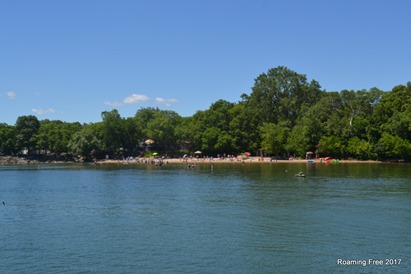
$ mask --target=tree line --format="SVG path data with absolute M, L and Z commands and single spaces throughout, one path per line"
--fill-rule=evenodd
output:
M 122 118 L 116 109 L 102 112 L 100 122 L 85 124 L 45 120 L 40 121 L 32 115 L 18 117 L 15 125 L 0 124 L 0 155 L 34 154 L 73 155 L 91 159 L 109 155 L 113 158 L 127 156 L 141 156 L 148 150 L 154 150 L 164 155 L 177 156 L 199 150 L 205 155 L 214 156 L 218 154 L 236 154 L 248 151 L 255 155 L 262 153 L 275 157 L 284 158 L 291 156 L 304 157 L 309 150 L 322 157 L 327 156 L 342 158 L 385 160 L 411 160 L 411 81 L 404 85 L 397 85 L 390 91 L 383 91 L 377 88 L 366 90 L 344 90 L 337 92 L 327 92 L 321 89 L 320 84 L 314 80 L 308 81 L 306 76 L 281 66 L 269 70 L 256 78 L 250 94 L 242 94 L 238 103 L 234 103 L 223 100 L 215 101 L 208 109 L 197 111 L 193 116 L 183 117 L 173 111 L 154 108 L 140 108 L 133 117 Z M 146 139 L 154 142 L 147 143 Z

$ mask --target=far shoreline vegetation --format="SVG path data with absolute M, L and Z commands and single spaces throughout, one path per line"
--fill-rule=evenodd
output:
M 374 88 L 367 90 L 343 90 L 339 92 L 325 92 L 316 80 L 308 81 L 306 76 L 280 66 L 269 70 L 256 78 L 250 94 L 242 94 L 240 102 L 234 103 L 223 100 L 216 101 L 206 110 L 199 110 L 191 117 L 182 117 L 174 111 L 151 108 L 140 108 L 133 117 L 122 118 L 116 109 L 102 112 L 100 122 L 85 124 L 78 122 L 70 123 L 57 120 L 38 120 L 36 116 L 30 115 L 18 117 L 15 125 L 0 123 L 0 156 L 21 156 L 28 159 L 53 159 L 63 161 L 106 159 L 122 159 L 129 156 L 138 157 L 151 156 L 155 151 L 159 155 L 178 158 L 185 154 L 193 156 L 195 151 L 201 151 L 201 156 L 236 155 L 248 152 L 253 156 L 273 157 L 277 159 L 305 158 L 308 151 L 319 157 L 330 157 L 341 159 L 411 162 L 411 82 L 393 87 L 391 91 L 384 91 Z

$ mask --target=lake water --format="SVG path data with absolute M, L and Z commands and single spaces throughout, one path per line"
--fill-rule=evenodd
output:
M 203 164 L 189 170 L 183 165 L 165 165 L 160 168 L 144 165 L 109 165 L 99 166 L 77 165 L 0 166 L 0 273 L 411 273 L 411 165 L 403 164 L 266 164 Z M 302 169 L 306 172 L 307 178 L 297 178 L 292 175 Z

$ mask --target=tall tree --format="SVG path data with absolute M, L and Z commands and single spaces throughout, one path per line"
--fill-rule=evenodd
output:
M 375 108 L 373 119 L 374 124 L 376 127 L 380 127 L 381 131 L 389 133 L 393 135 L 397 135 L 405 139 L 411 140 L 411 121 L 410 117 L 411 113 L 411 81 L 406 86 L 402 85 L 399 85 L 393 88 L 391 92 L 384 93 L 379 104 Z
M 201 147 L 200 134 L 199 130 L 198 125 L 191 115 L 190 117 L 182 117 L 180 122 L 175 129 L 175 133 L 177 144 L 176 148 L 184 151 L 184 153 L 190 152 L 197 150 Z
M 284 156 L 287 154 L 286 145 L 287 139 L 290 132 L 289 126 L 285 123 L 279 124 L 268 123 L 264 123 L 262 127 L 260 128 L 262 140 L 262 147 L 264 150 L 272 155 L 280 156 Z
M 181 118 L 175 111 L 158 110 L 155 114 L 152 119 L 149 120 L 145 129 L 142 131 L 146 133 L 148 138 L 153 139 L 158 147 L 166 151 L 166 153 L 171 149 L 175 149 L 177 146 L 177 141 L 175 137 L 175 129 L 180 122 Z
M 79 131 L 74 134 L 71 139 L 68 145 L 70 152 L 76 155 L 78 155 L 88 159 L 96 158 L 103 150 L 102 137 L 101 139 L 102 126 L 101 122 L 94 124 L 90 124 L 85 126 Z
M 230 122 L 230 132 L 232 136 L 233 140 L 233 147 L 236 152 L 243 152 L 251 150 L 255 152 L 261 148 L 261 135 L 259 131 L 259 128 L 261 124 L 257 115 L 252 109 L 247 107 L 245 100 L 237 104 L 230 110 L 230 114 L 232 118 Z
M 147 128 L 147 124 L 153 119 L 154 119 L 160 110 L 157 108 L 140 108 L 136 113 L 134 117 L 136 121 L 136 124 L 139 129 L 143 134 L 141 142 L 148 138 L 145 134 L 144 130 Z
M 373 112 L 373 108 L 380 100 L 383 93 L 382 91 L 376 88 L 373 88 L 368 91 L 366 90 L 360 90 L 356 92 L 352 91 L 344 90 L 340 92 L 340 96 L 342 101 L 342 104 L 347 122 L 348 133 L 349 137 L 357 135 L 362 135 L 362 137 L 366 137 L 366 131 L 369 126 L 369 118 Z
M 208 110 L 196 112 L 193 118 L 195 121 L 197 127 L 196 132 L 198 133 L 195 137 L 201 140 L 203 151 L 211 155 L 216 154 L 230 154 L 236 151 L 233 136 L 231 132 L 230 123 L 232 120 L 232 114 L 231 110 L 234 108 L 235 104 L 224 100 L 218 100 L 210 106 Z
M 110 111 L 105 111 L 101 113 L 102 121 L 102 141 L 104 145 L 106 152 L 113 155 L 116 151 L 121 149 L 123 145 L 123 134 L 124 130 L 123 125 L 123 120 L 117 110 L 114 109 Z
M 15 127 L 16 139 L 16 149 L 20 152 L 26 149 L 28 154 L 30 154 L 35 146 L 36 141 L 33 137 L 37 134 L 40 124 L 36 116 L 30 115 L 27 116 L 21 116 L 17 119 Z
M 136 150 L 139 145 L 139 140 L 141 139 L 142 133 L 137 125 L 137 123 L 134 117 L 129 117 L 125 119 L 123 119 L 122 146 L 125 150 L 131 153 Z
M 0 123 L 0 154 L 13 154 L 15 151 L 15 140 L 14 142 L 15 136 L 15 127 L 4 123 Z
M 49 152 L 59 154 L 68 153 L 68 144 L 71 138 L 77 131 L 81 130 L 81 124 L 77 122 L 71 123 L 64 122 L 57 120 L 51 121 L 47 119 L 40 121 L 40 127 L 35 137 L 36 141 L 36 149 L 42 151 L 47 154 Z
M 257 77 L 250 96 L 243 96 L 247 102 L 247 107 L 253 110 L 258 116 L 261 122 L 277 123 L 283 121 L 290 121 L 293 127 L 298 117 L 305 109 L 318 101 L 321 97 L 323 93 L 318 82 L 314 80 L 308 83 L 306 76 L 297 73 L 285 67 L 280 66 L 276 68 L 271 69 Z

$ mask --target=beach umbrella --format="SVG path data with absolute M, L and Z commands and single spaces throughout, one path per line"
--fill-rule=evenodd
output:
M 252 154 L 248 152 L 245 152 L 244 155 L 248 157 L 249 156 Z
M 194 154 L 202 154 L 202 151 L 195 151 Z
M 155 141 L 151 139 L 147 139 L 144 143 L 147 145 L 151 145 L 151 144 L 155 143 Z
M 309 151 L 307 152 L 306 153 L 306 158 L 309 159 L 313 157 L 314 153 L 310 151 Z
M 158 155 L 158 154 L 159 153 L 155 152 L 151 155 L 155 156 Z

